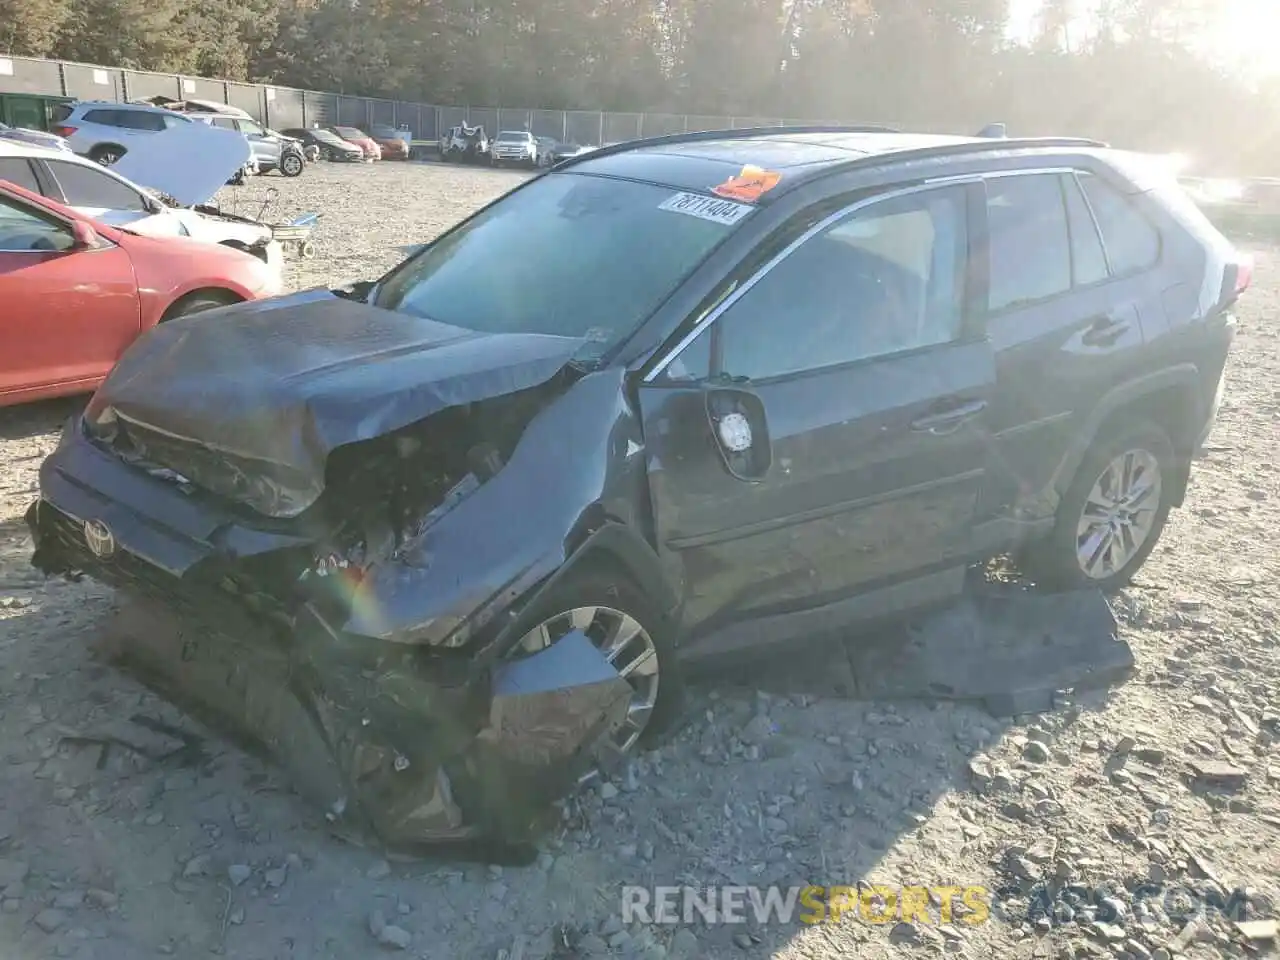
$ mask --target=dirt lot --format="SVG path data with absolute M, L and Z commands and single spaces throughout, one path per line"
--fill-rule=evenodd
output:
M 20 517 L 36 491 L 38 466 L 74 404 L 46 404 L 0 414 L 0 951 L 8 958 L 199 956 L 209 952 L 244 958 L 356 957 L 384 950 L 431 958 L 583 956 L 844 957 L 1246 956 L 1236 931 L 1217 914 L 1192 923 L 1181 905 L 1206 891 L 1244 889 L 1250 917 L 1272 918 L 1280 901 L 1280 722 L 1277 614 L 1280 609 L 1280 274 L 1275 269 L 1280 249 L 1261 248 L 1213 450 L 1198 467 L 1190 497 L 1136 586 L 1117 601 L 1123 634 L 1136 650 L 1138 675 L 1108 696 L 1080 697 L 1022 725 L 1007 725 L 966 704 L 861 703 L 836 695 L 834 682 L 770 693 L 747 686 L 697 687 L 698 719 L 672 743 L 567 807 L 564 828 L 532 867 L 518 869 L 443 863 L 394 863 L 334 839 L 268 768 L 214 738 L 171 758 L 150 758 L 75 740 L 112 734 L 167 750 L 175 744 L 128 721 L 136 715 L 182 724 L 173 710 L 93 658 L 88 643 L 112 606 L 110 591 L 90 583 L 45 582 L 27 566 L 30 546 Z M 318 259 L 289 270 L 294 286 L 368 277 L 397 259 L 396 245 L 420 242 L 520 180 L 519 174 L 384 163 L 373 168 L 319 165 L 295 181 L 263 177 L 237 192 L 244 199 L 278 187 L 282 214 L 319 210 Z M 622 925 L 621 885 L 857 884 L 1012 887 L 1006 919 L 953 916 L 953 923 L 874 924 L 852 917 L 833 925 Z M 1056 925 L 1027 915 L 1027 894 L 1043 876 L 1112 890 L 1059 909 Z M 1192 763 L 1211 760 L 1238 766 L 1240 781 L 1210 790 L 1192 776 Z M 1163 892 L 1143 898 L 1142 883 Z

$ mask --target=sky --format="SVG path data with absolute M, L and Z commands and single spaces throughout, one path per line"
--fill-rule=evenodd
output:
M 1253 78 L 1280 74 L 1280 0 L 1219 0 L 1220 10 L 1216 25 L 1202 40 L 1201 49 L 1216 61 L 1228 65 Z M 1042 0 L 1011 0 L 1011 33 L 1016 37 L 1029 32 Z M 1079 0 L 1081 9 L 1087 13 L 1091 0 Z

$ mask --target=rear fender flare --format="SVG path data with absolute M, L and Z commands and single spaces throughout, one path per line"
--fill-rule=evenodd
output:
M 1159 392 L 1173 388 L 1186 393 L 1198 422 L 1204 413 L 1203 402 L 1198 389 L 1199 372 L 1193 364 L 1187 363 L 1162 369 L 1119 385 L 1103 395 L 1085 420 L 1062 460 L 1054 477 L 1053 488 L 1059 497 L 1065 495 L 1088 451 L 1095 442 L 1107 421 L 1119 411 Z M 1179 456 L 1179 472 L 1175 480 L 1173 504 L 1181 505 L 1189 477 L 1191 453 L 1177 437 L 1172 437 Z

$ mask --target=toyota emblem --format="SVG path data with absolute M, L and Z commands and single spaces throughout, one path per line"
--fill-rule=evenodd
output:
M 99 520 L 86 520 L 83 525 L 83 530 L 86 543 L 90 551 L 98 558 L 105 559 L 113 555 L 116 550 L 116 542 L 113 534 L 106 524 Z

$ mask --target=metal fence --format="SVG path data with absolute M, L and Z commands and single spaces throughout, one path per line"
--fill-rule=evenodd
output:
M 89 100 L 127 101 L 156 96 L 205 99 L 239 107 L 273 129 L 335 125 L 408 127 L 416 139 L 434 140 L 457 123 L 481 124 L 491 133 L 506 129 L 529 130 L 536 136 L 594 146 L 637 138 L 700 130 L 738 128 L 808 122 L 771 118 L 451 106 L 373 98 L 187 76 L 146 72 L 44 59 L 0 57 L 0 95 Z

